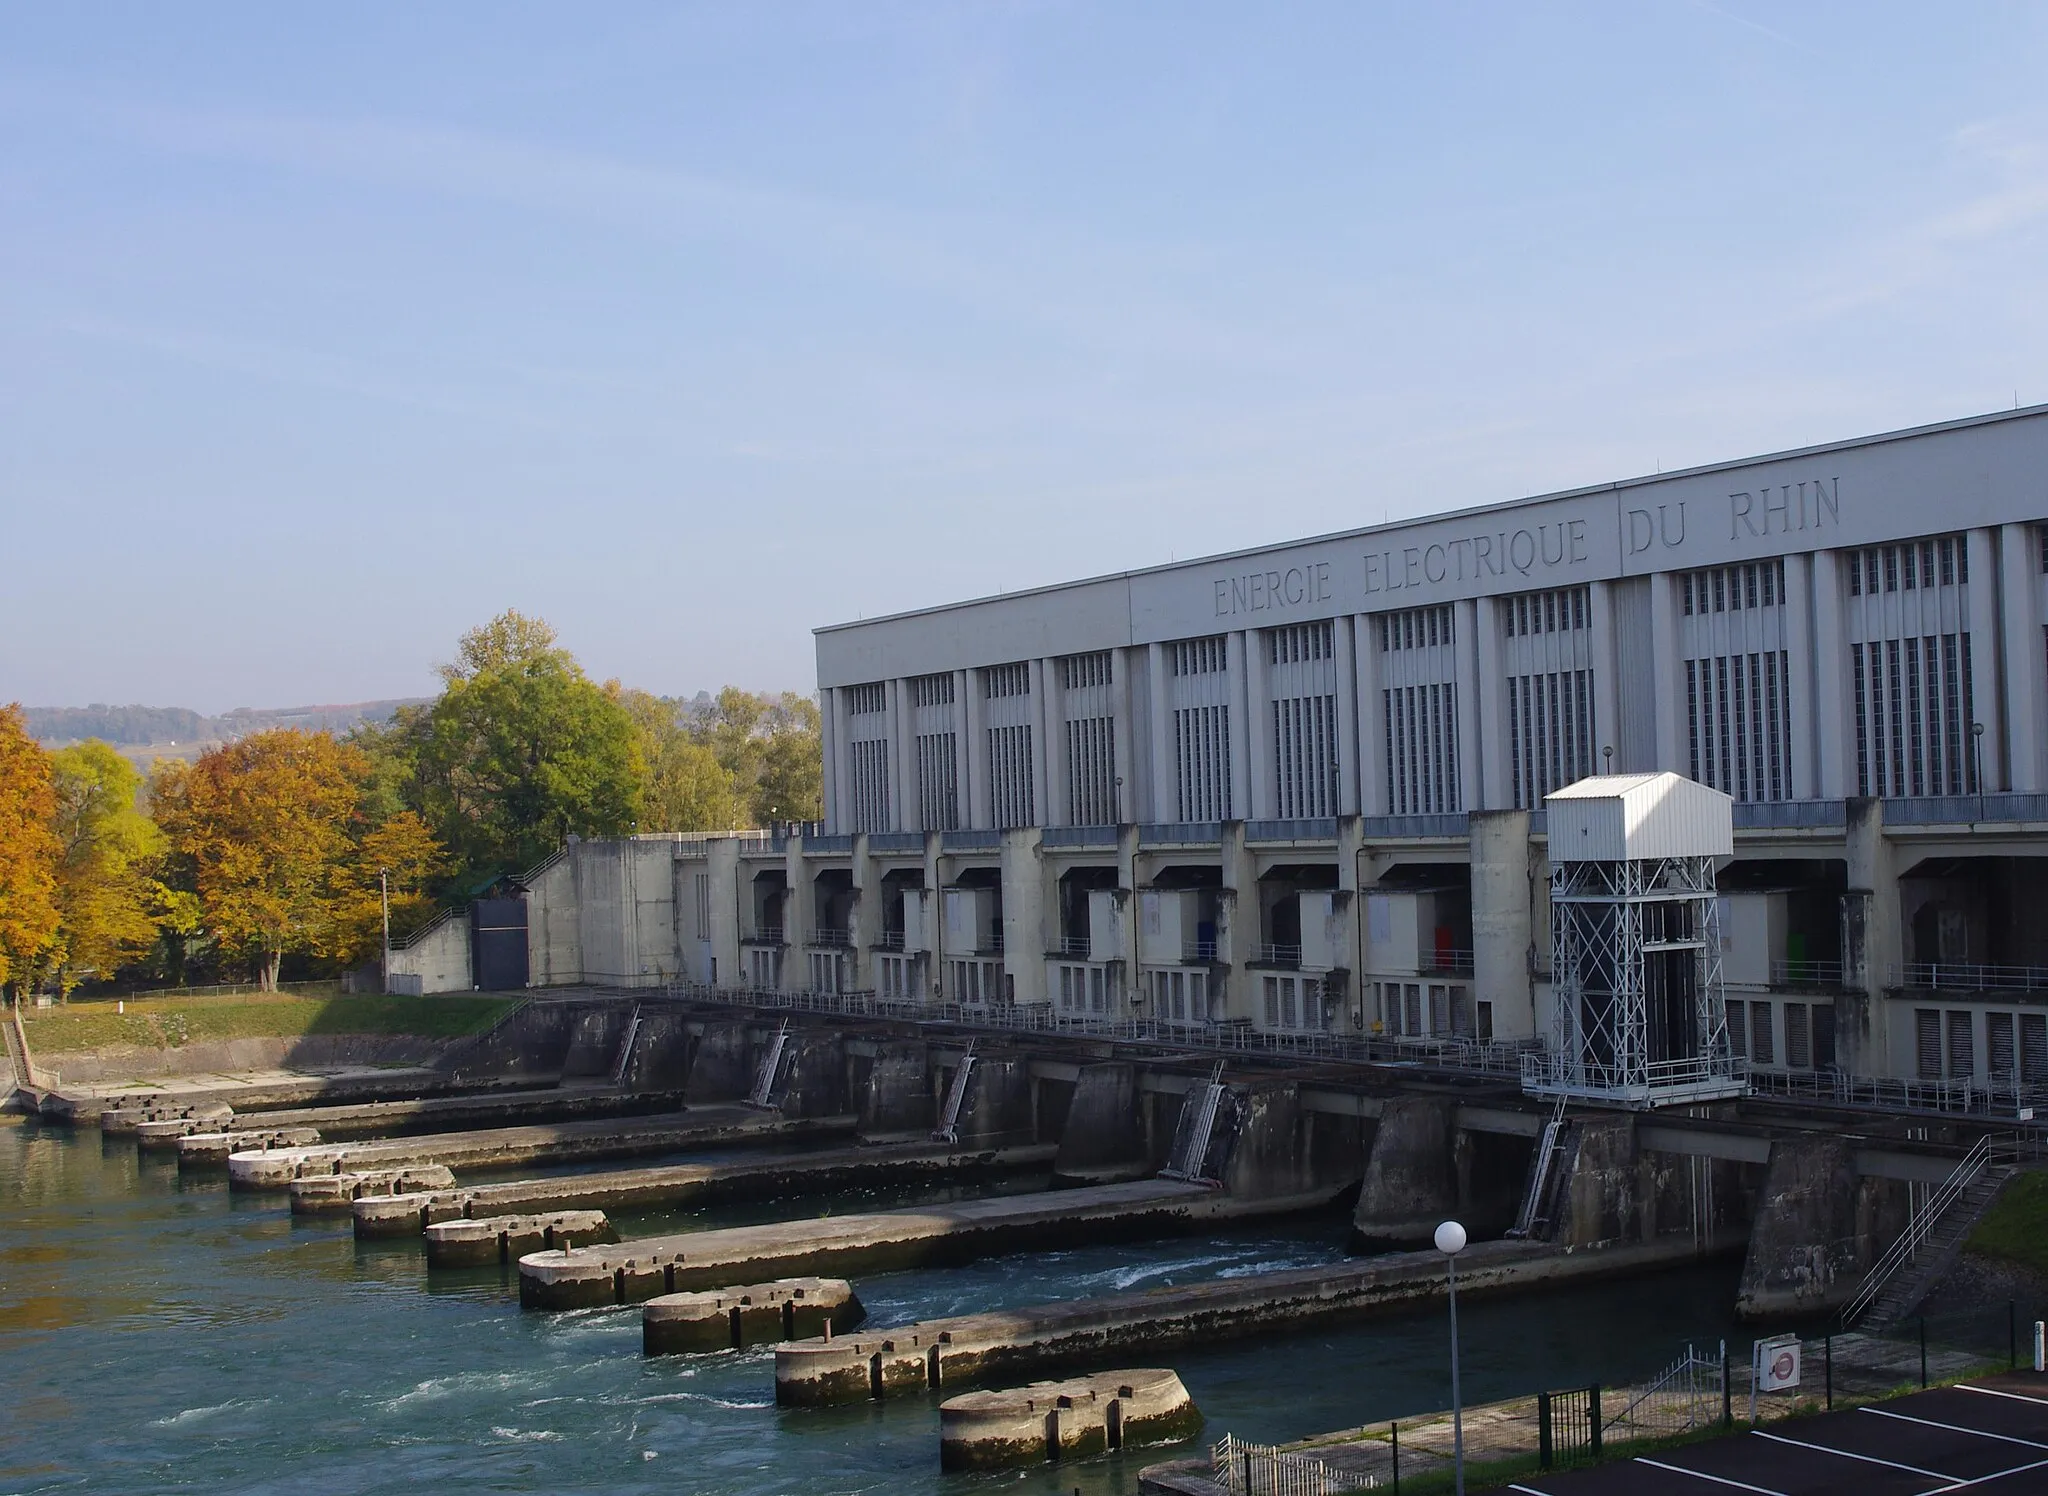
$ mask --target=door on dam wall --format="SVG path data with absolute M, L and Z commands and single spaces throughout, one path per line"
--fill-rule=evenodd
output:
M 529 984 L 527 906 L 523 897 L 480 899 L 471 904 L 472 982 L 482 991 L 522 990 Z

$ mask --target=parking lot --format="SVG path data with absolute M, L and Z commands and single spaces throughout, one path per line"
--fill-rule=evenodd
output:
M 1958 1489 L 1997 1494 L 2048 1492 L 2048 1377 L 2025 1372 L 1990 1376 L 1873 1405 L 1746 1430 L 1715 1441 L 1613 1462 L 1593 1469 L 1534 1477 L 1508 1487 L 1524 1496 L 1700 1496 L 1737 1491 L 1786 1496 L 1853 1491 L 1859 1496 L 1924 1496 Z

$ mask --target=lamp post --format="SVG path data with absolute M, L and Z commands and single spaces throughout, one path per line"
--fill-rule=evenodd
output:
M 1467 1232 L 1460 1223 L 1452 1220 L 1441 1223 L 1434 1233 L 1434 1245 L 1445 1255 L 1447 1264 L 1451 1341 L 1451 1376 L 1454 1428 L 1455 1496 L 1465 1496 L 1462 1432 L 1462 1407 L 1460 1385 L 1455 1276 L 1455 1258 L 1467 1245 Z
M 388 869 L 380 868 L 379 873 L 383 939 L 382 962 L 380 974 L 382 990 L 389 994 L 390 925 L 388 893 Z

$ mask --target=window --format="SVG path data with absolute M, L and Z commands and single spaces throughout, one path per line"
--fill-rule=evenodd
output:
M 1750 1052 L 1752 1063 L 1761 1066 L 1775 1065 L 1772 1004 L 1765 1001 L 1751 1001 L 1749 1005 L 1751 1017 Z
M 1112 671 L 1110 651 L 1101 651 L 1087 654 L 1066 656 L 1059 661 L 1063 690 L 1074 690 L 1111 684 Z
M 1926 540 L 1895 543 L 1842 553 L 1852 597 L 1968 583 L 1968 550 L 1965 536 L 1950 535 Z
M 1804 1003 L 1788 1003 L 1784 1005 L 1785 1049 L 1786 1064 L 1789 1068 L 1803 1070 L 1812 1068 L 1812 1056 L 1809 1025 L 1809 1005 Z
M 880 714 L 886 712 L 887 702 L 886 682 L 875 682 L 847 687 L 848 712 L 854 716 Z
M 1391 814 L 1440 814 L 1459 810 L 1455 688 L 1449 683 L 1388 688 L 1382 693 L 1385 728 L 1385 767 L 1387 802 Z
M 853 795 L 852 828 L 856 833 L 891 830 L 889 744 L 886 738 L 853 741 L 850 745 L 851 774 Z
M 1788 780 L 1792 750 L 1789 652 L 1771 651 L 1685 661 L 1690 777 L 1744 802 L 1789 799 Z
M 1993 1085 L 2014 1088 L 2019 1083 L 2018 1060 L 2015 1042 L 2014 1015 L 2009 1013 L 1986 1013 L 1986 1030 L 1989 1078 Z
M 1915 1024 L 1915 1065 L 1917 1078 L 1939 1081 L 1943 1074 L 1941 1040 L 1940 1011 L 1932 1009 L 1916 1009 L 1914 1014 Z
M 699 939 L 709 939 L 711 935 L 711 879 L 709 873 L 696 873 L 693 880 L 695 932 Z
M 1178 820 L 1185 821 L 1220 821 L 1232 818 L 1229 707 L 1225 705 L 1183 707 L 1173 712 Z
M 1000 828 L 1024 827 L 1035 824 L 1034 776 L 1031 728 L 1027 725 L 988 728 L 991 814 L 993 826 Z
M 1331 620 L 1266 630 L 1269 663 L 1276 665 L 1328 660 L 1334 658 L 1334 626 Z
M 1971 676 L 1971 636 L 1965 632 L 1850 643 L 1849 647 L 1856 734 L 1857 792 L 1862 795 L 1897 796 L 1975 793 L 1976 774 L 1970 728 L 1973 699 Z
M 998 699 L 1030 695 L 1030 671 L 1028 661 L 989 667 L 983 671 L 984 692 L 987 699 Z
M 953 705 L 955 697 L 954 676 L 950 672 L 914 677 L 910 682 L 914 706 L 924 708 Z
M 1518 808 L 1541 808 L 1545 795 L 1594 773 L 1592 672 L 1586 669 L 1535 675 L 1512 676 L 1507 680 L 1510 774 L 1514 806 Z
M 1948 1075 L 1950 1079 L 1968 1081 L 1974 1077 L 1974 1014 L 1968 1010 L 1948 1010 L 1947 1015 L 1947 1049 Z
M 1284 819 L 1333 816 L 1337 813 L 1338 747 L 1336 736 L 1336 698 L 1334 694 L 1290 698 L 1272 702 L 1275 791 L 1275 805 L 1278 816 Z
M 1727 1023 L 1731 1055 L 1737 1059 L 1747 1059 L 1747 1004 L 1740 1000 L 1731 1000 L 1726 1003 Z
M 1590 589 L 1585 587 L 1570 588 L 1523 594 L 1504 600 L 1503 612 L 1507 635 L 1512 638 L 1589 628 Z
M 959 813 L 956 737 L 952 732 L 919 735 L 916 740 L 919 804 L 924 829 L 945 831 L 958 828 Z
M 1069 814 L 1072 825 L 1113 825 L 1119 821 L 1115 772 L 1114 719 L 1107 716 L 1069 720 L 1066 724 Z
M 1449 604 L 1376 615 L 1375 620 L 1381 651 L 1390 652 L 1434 647 L 1452 644 L 1454 610 Z
M 1227 650 L 1225 636 L 1219 635 L 1206 638 L 1178 641 L 1168 646 L 1172 675 L 1186 676 L 1224 672 L 1227 667 Z

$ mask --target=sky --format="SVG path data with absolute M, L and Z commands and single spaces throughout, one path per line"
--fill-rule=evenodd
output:
M 591 673 L 670 695 L 723 685 L 811 690 L 816 625 L 2048 400 L 2048 7 L 1627 0 L 1611 4 L 630 4 L 608 4 L 14 5 L 0 9 L 0 703 L 276 706 L 430 694 L 461 632 L 509 606 L 548 617 Z

